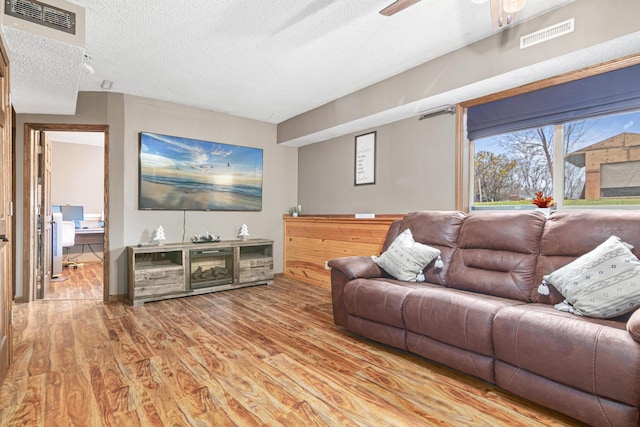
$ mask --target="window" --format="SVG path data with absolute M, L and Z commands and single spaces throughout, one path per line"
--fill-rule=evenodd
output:
M 640 205 L 640 109 L 634 111 L 567 122 L 561 124 L 541 126 L 477 139 L 469 143 L 473 161 L 470 177 L 471 209 L 519 208 L 534 209 L 531 200 L 539 190 L 546 195 L 552 195 L 559 206 Z

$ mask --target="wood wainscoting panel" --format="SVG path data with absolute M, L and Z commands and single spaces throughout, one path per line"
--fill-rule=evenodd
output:
M 308 284 L 319 286 L 330 289 L 330 270 L 325 269 L 325 263 L 334 258 L 353 256 L 367 256 L 380 254 L 389 226 L 395 220 L 403 218 L 403 214 L 378 215 L 374 218 L 356 218 L 352 215 L 303 216 L 295 217 L 284 215 L 284 276 L 298 280 Z

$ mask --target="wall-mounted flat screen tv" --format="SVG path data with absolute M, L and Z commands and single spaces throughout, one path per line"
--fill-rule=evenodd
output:
M 228 211 L 262 211 L 263 157 L 263 149 L 253 148 L 145 132 L 140 132 L 139 166 L 139 210 L 205 210 Z

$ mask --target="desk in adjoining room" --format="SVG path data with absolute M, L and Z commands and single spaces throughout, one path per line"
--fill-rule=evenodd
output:
M 94 244 L 104 244 L 104 228 L 94 228 L 90 229 L 75 229 L 75 245 Z

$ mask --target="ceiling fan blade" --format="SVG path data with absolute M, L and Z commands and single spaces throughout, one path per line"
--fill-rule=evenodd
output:
M 395 14 L 420 1 L 421 0 L 397 0 L 379 12 L 379 13 L 386 16 L 390 16 Z
M 516 13 L 509 14 L 504 11 L 501 0 L 490 0 L 490 4 L 491 18 L 493 23 L 494 29 L 498 30 L 507 26 L 512 23 L 515 19 Z

